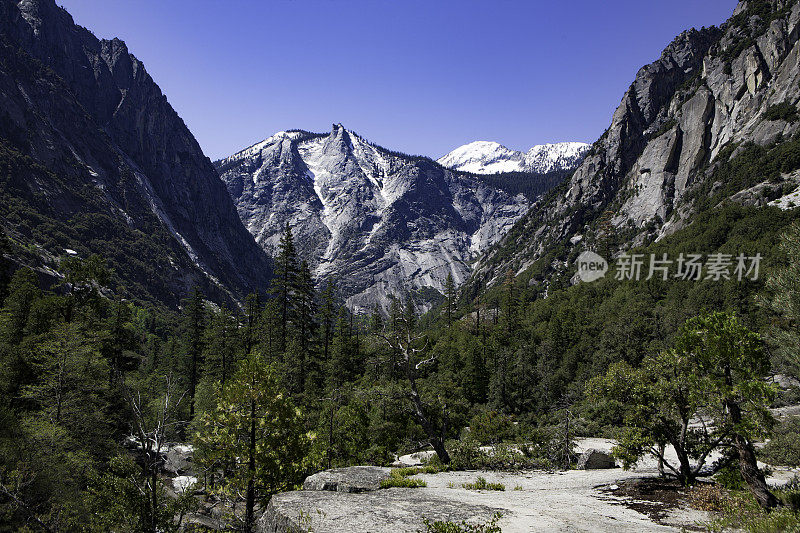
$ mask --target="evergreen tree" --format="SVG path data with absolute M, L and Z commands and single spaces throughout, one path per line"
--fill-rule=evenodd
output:
M 591 402 L 604 401 L 606 409 L 615 412 L 623 421 L 625 428 L 614 451 L 629 466 L 646 454 L 660 454 L 657 458 L 685 484 L 692 484 L 711 453 L 719 447 L 728 448 L 739 461 L 741 475 L 762 507 L 773 508 L 779 501 L 771 494 L 762 473 L 757 467 L 753 443 L 767 435 L 772 423 L 769 407 L 775 393 L 763 379 L 770 366 L 759 336 L 745 328 L 734 315 L 714 311 L 688 320 L 677 336 L 674 348 L 647 358 L 638 368 L 624 361 L 613 364 L 604 376 L 598 376 L 589 381 L 587 392 Z M 664 443 L 671 444 L 678 459 L 674 465 L 663 456 Z M 690 428 L 690 421 L 696 418 L 713 422 Z
M 67 304 L 65 308 L 65 321 L 70 322 L 73 317 L 73 310 L 77 309 L 84 313 L 88 313 L 95 318 L 100 318 L 103 299 L 99 289 L 108 285 L 111 278 L 111 273 L 104 259 L 96 253 L 85 259 L 74 257 L 68 257 L 62 260 L 60 268 L 65 274 L 62 287 L 67 293 Z
M 445 285 L 445 315 L 447 328 L 450 330 L 452 325 L 455 308 L 455 300 L 456 296 L 455 285 L 452 275 L 452 273 L 448 273 Z
M 359 349 L 359 342 L 354 330 L 353 316 L 346 307 L 341 307 L 333 337 L 330 356 L 326 373 L 327 377 L 327 386 L 329 390 L 340 387 L 346 383 L 355 381 L 362 371 Z
M 287 222 L 279 244 L 278 253 L 275 259 L 275 276 L 272 282 L 272 292 L 280 309 L 280 340 L 278 348 L 282 354 L 286 353 L 290 321 L 294 315 L 293 307 L 296 303 L 296 293 L 298 274 L 298 262 L 297 255 L 290 226 Z
M 776 349 L 777 362 L 780 369 L 795 378 L 800 380 L 800 223 L 795 222 L 781 237 L 780 249 L 788 260 L 767 279 L 766 286 L 772 296 L 763 298 L 761 302 L 770 308 L 780 316 L 782 320 L 770 328 L 768 339 Z
M 74 427 L 81 418 L 99 416 L 104 410 L 101 402 L 103 375 L 108 366 L 100 358 L 96 343 L 84 337 L 76 323 L 59 325 L 37 345 L 30 362 L 37 380 L 23 389 L 23 397 L 34 403 L 38 412 L 53 423 Z
M 0 313 L 0 329 L 3 341 L 11 345 L 18 345 L 22 340 L 25 334 L 25 330 L 34 302 L 41 296 L 36 275 L 32 270 L 23 267 L 15 272 L 9 284 L 9 294 Z
M 257 293 L 252 293 L 247 296 L 245 304 L 245 313 L 244 326 L 242 331 L 243 337 L 243 348 L 245 356 L 250 355 L 260 340 L 260 327 L 262 324 L 262 311 L 259 297 Z
M 237 325 L 235 319 L 227 307 L 222 306 L 219 311 L 212 314 L 209 326 L 205 332 L 204 352 L 205 374 L 214 381 L 219 381 L 223 390 L 234 366 L 237 352 Z M 250 309 L 243 329 L 248 330 L 252 327 L 250 323 Z M 251 334 L 246 331 L 245 340 L 247 342 Z
M 333 339 L 333 334 L 336 323 L 335 289 L 335 285 L 333 281 L 329 279 L 325 286 L 322 299 L 322 307 L 320 317 L 322 332 L 323 364 L 327 365 L 330 358 L 330 346 Z
M 194 419 L 195 407 L 195 398 L 196 390 L 201 371 L 204 339 L 204 333 L 206 325 L 205 307 L 201 293 L 195 287 L 190 297 L 185 303 L 183 318 L 183 348 L 188 363 L 189 415 L 190 420 Z
M 109 370 L 109 384 L 113 385 L 119 381 L 123 372 L 135 369 L 139 361 L 139 357 L 133 350 L 139 346 L 139 341 L 130 322 L 132 317 L 132 310 L 130 304 L 117 297 L 113 302 L 110 313 L 104 322 L 101 334 L 101 352 L 108 362 Z
M 308 264 L 304 261 L 300 264 L 296 285 L 296 320 L 297 354 L 293 357 L 286 360 L 298 367 L 298 380 L 299 390 L 311 391 L 321 384 L 320 379 L 322 370 L 314 340 L 316 336 L 317 324 L 316 320 L 317 308 L 316 295 L 313 278 Z
M 255 505 L 257 501 L 265 503 L 273 493 L 294 489 L 307 475 L 311 436 L 305 432 L 300 413 L 282 392 L 272 369 L 259 354 L 252 354 L 240 362 L 239 368 L 225 391 L 219 391 L 219 400 L 216 409 L 202 417 L 200 432 L 196 436 L 198 462 L 213 479 L 222 468 L 229 473 L 211 489 L 216 496 L 227 501 L 235 500 L 240 493 L 245 495 L 244 531 L 252 531 L 255 523 Z
M 10 281 L 12 272 L 12 262 L 6 259 L 6 254 L 10 254 L 11 250 L 10 242 L 4 231 L 0 230 L 0 305 L 4 301 L 7 294 L 8 285 Z

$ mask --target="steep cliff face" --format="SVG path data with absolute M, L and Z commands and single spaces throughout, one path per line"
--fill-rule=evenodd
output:
M 675 39 L 655 62 L 640 69 L 617 109 L 605 134 L 596 142 L 574 174 L 557 192 L 537 204 L 494 249 L 481 259 L 471 281 L 471 294 L 486 284 L 494 284 L 507 271 L 523 274 L 537 261 L 547 256 L 550 271 L 567 269 L 564 260 L 581 249 L 595 247 L 602 240 L 617 242 L 617 250 L 657 239 L 688 224 L 698 209 L 707 208 L 699 196 L 712 197 L 718 202 L 716 191 L 727 191 L 726 198 L 752 197 L 731 184 L 720 183 L 715 175 L 718 168 L 752 144 L 767 147 L 789 141 L 800 125 L 795 119 L 800 92 L 798 27 L 800 7 L 796 1 L 753 0 L 739 3 L 731 19 L 721 27 L 686 31 Z M 771 180 L 791 182 L 790 169 Z
M 443 290 L 448 273 L 460 284 L 471 273 L 471 261 L 501 237 L 527 210 L 529 203 L 523 195 L 512 196 L 485 183 L 475 176 L 449 171 L 430 159 L 403 155 L 376 146 L 340 125 L 335 125 L 329 134 L 316 134 L 300 131 L 281 132 L 216 164 L 246 226 L 267 251 L 274 253 L 286 222 L 292 227 L 300 254 L 313 268 L 318 279 L 334 278 L 349 306 L 358 311 L 370 310 L 376 304 L 386 309 L 390 297 L 413 289 L 424 310 Z
M 43 247 L 43 255 L 58 255 L 58 247 L 67 247 L 82 253 L 101 252 L 111 260 L 127 287 L 137 293 L 174 303 L 195 284 L 214 297 L 230 299 L 267 286 L 270 261 L 242 225 L 223 184 L 196 141 L 143 66 L 120 40 L 99 40 L 87 30 L 74 24 L 70 15 L 51 0 L 0 0 L 0 135 L 5 163 L 15 170 L 8 173 L 1 189 L 5 204 L 19 204 L 0 213 L 0 225 L 18 241 Z M 44 233 L 35 231 L 43 219 L 53 227 Z

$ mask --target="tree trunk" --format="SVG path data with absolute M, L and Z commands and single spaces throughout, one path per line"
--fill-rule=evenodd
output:
M 157 517 L 158 511 L 158 481 L 157 470 L 153 466 L 151 474 L 151 527 L 150 529 L 151 533 L 157 533 L 158 529 Z
M 425 410 L 417 390 L 414 378 L 409 368 L 409 379 L 411 387 L 411 395 L 415 413 L 438 457 L 442 463 L 448 464 L 452 461 L 444 445 L 444 439 L 435 430 L 425 413 Z
M 189 419 L 191 422 L 194 418 L 195 408 L 195 398 L 197 378 L 197 355 L 193 349 L 190 376 L 189 390 L 190 402 L 190 408 Z
M 678 478 L 682 485 L 687 486 L 693 483 L 695 477 L 692 470 L 688 455 L 684 446 L 686 441 L 682 439 L 672 439 L 671 445 L 672 444 L 677 456 L 679 463 L 679 471 Z
M 745 439 L 738 435 L 734 439 L 734 443 L 738 454 L 741 474 L 760 506 L 765 509 L 771 509 L 777 507 L 780 503 L 776 497 L 770 491 L 763 474 L 758 467 L 754 451 L 752 445 Z
M 255 468 L 256 427 L 255 402 L 251 400 L 251 409 L 250 413 L 251 423 L 249 439 L 248 474 L 248 481 L 246 495 L 245 528 L 247 532 L 253 531 L 254 521 L 255 487 L 254 488 Z
M 741 474 L 758 503 L 761 507 L 768 510 L 776 507 L 781 504 L 776 497 L 770 491 L 763 474 L 758 467 L 754 450 L 752 444 L 740 434 L 734 434 L 734 446 L 738 456 Z M 731 421 L 734 425 L 738 425 L 741 421 L 742 417 L 739 405 L 732 401 L 728 401 L 727 405 L 731 417 Z

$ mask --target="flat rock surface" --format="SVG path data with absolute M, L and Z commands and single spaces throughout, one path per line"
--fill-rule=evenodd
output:
M 673 510 L 657 523 L 648 516 L 625 505 L 625 499 L 609 493 L 609 487 L 626 480 L 657 475 L 652 470 L 626 471 L 617 468 L 608 470 L 569 471 L 560 473 L 536 472 L 506 473 L 470 471 L 420 475 L 414 476 L 427 482 L 428 487 L 413 489 L 392 488 L 357 494 L 320 491 L 300 491 L 280 494 L 273 497 L 267 511 L 259 523 L 259 532 L 312 531 L 316 533 L 396 532 L 400 533 L 424 531 L 423 516 L 436 520 L 468 521 L 474 523 L 487 522 L 496 510 L 504 514 L 499 524 L 504 533 L 540 531 L 569 532 L 587 531 L 600 532 L 680 531 L 681 526 L 696 527 L 696 522 L 709 519 L 706 513 L 684 508 Z M 477 491 L 464 489 L 462 484 L 474 482 L 480 474 L 489 482 L 504 483 L 505 491 Z
M 278 494 L 272 498 L 265 514 L 258 523 L 257 532 L 276 533 L 307 531 L 322 533 L 385 532 L 400 533 L 415 533 L 419 530 L 424 530 L 423 516 L 436 520 L 466 520 L 477 524 L 489 520 L 495 512 L 502 509 L 478 503 L 473 504 L 462 502 L 428 490 L 392 488 L 356 494 L 315 491 L 300 491 Z
M 308 477 L 303 484 L 303 491 L 325 491 L 357 493 L 376 490 L 380 488 L 380 482 L 389 477 L 390 469 L 376 466 L 354 466 L 323 471 Z

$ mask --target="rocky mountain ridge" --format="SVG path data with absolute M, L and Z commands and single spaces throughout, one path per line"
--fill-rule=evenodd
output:
M 578 142 L 566 142 L 538 145 L 534 146 L 526 152 L 518 151 L 509 149 L 499 143 L 487 141 L 474 141 L 455 149 L 437 160 L 441 165 L 451 169 L 480 174 L 490 174 L 510 172 L 528 172 L 540 174 L 556 171 L 567 171 L 572 170 L 578 166 L 589 149 L 590 145 Z
M 334 279 L 351 309 L 368 312 L 376 305 L 386 310 L 392 295 L 400 296 L 409 290 L 424 310 L 440 297 L 449 274 L 458 285 L 471 274 L 471 262 L 496 241 L 527 211 L 530 202 L 521 194 L 514 196 L 482 181 L 480 177 L 449 170 L 428 158 L 398 153 L 379 147 L 336 123 L 329 134 L 316 134 L 299 130 L 280 133 L 216 163 L 246 227 L 267 251 L 274 254 L 286 223 L 291 226 L 300 256 L 310 263 L 318 280 Z
M 154 299 L 174 305 L 195 285 L 215 300 L 236 301 L 252 290 L 264 290 L 270 275 L 270 261 L 241 224 L 227 191 L 191 133 L 143 66 L 119 39 L 101 40 L 75 23 L 70 15 L 51 0 L 0 0 L 0 155 L 7 172 L 1 188 L 5 208 L 0 209 L 0 226 L 22 250 L 36 248 L 40 252 L 19 260 L 42 269 L 58 269 L 57 257 L 67 248 L 81 254 L 102 253 L 132 296 Z
M 609 129 L 594 145 L 570 179 L 531 210 L 498 245 L 479 261 L 466 293 L 474 297 L 487 285 L 496 284 L 509 269 L 533 283 L 545 282 L 550 274 L 571 269 L 568 259 L 584 249 L 596 249 L 601 242 L 614 242 L 621 249 L 659 239 L 685 226 L 707 198 L 733 187 L 720 201 L 735 196 L 737 186 L 714 180 L 716 170 L 751 146 L 772 147 L 789 141 L 798 130 L 797 104 L 800 99 L 800 44 L 798 38 L 800 7 L 796 1 L 752 0 L 740 2 L 730 20 L 720 27 L 687 30 L 675 39 L 656 61 L 640 69 L 613 116 Z M 787 176 L 753 176 L 755 182 L 782 181 Z

